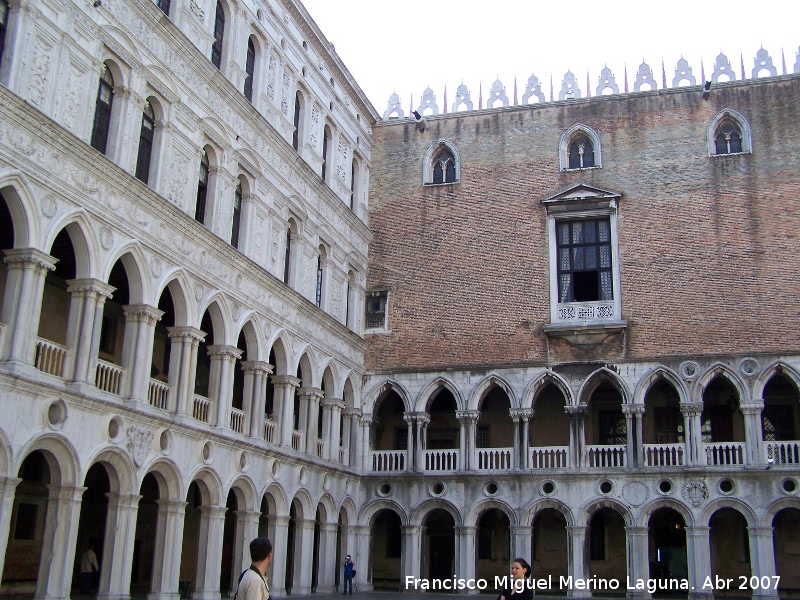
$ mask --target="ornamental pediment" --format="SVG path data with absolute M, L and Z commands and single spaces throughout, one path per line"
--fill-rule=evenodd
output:
M 593 202 L 593 203 L 606 201 L 611 202 L 615 202 L 620 199 L 622 194 L 618 192 L 604 189 L 586 184 L 580 183 L 561 190 L 554 195 L 544 199 L 540 202 L 545 205 L 556 205 L 578 203 Z

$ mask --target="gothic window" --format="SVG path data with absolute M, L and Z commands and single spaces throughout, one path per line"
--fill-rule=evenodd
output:
M 288 227 L 286 235 L 285 244 L 284 273 L 283 280 L 285 284 L 289 284 L 290 269 L 291 251 L 292 234 L 291 227 Z
M 742 152 L 742 137 L 741 130 L 735 122 L 726 119 L 718 128 L 715 138 L 715 150 L 717 155 L 740 153 Z
M 238 250 L 241 220 L 242 195 L 242 185 L 241 181 L 238 181 L 234 196 L 233 217 L 232 222 L 231 245 Z
M 345 301 L 345 325 L 350 328 L 351 299 L 352 289 L 351 281 L 352 276 L 348 278 L 346 290 Z
M 207 153 L 203 151 L 203 155 L 201 161 L 197 192 L 195 214 L 195 219 L 202 224 L 204 224 L 209 171 L 209 163 Z
M 154 136 L 155 120 L 155 115 L 151 104 L 147 102 L 143 111 L 138 152 L 135 176 L 140 180 L 146 184 L 148 184 Z
M 356 158 L 354 157 L 351 163 L 351 182 L 350 205 L 350 209 L 353 210 L 354 209 L 355 199 L 357 189 L 358 171 L 358 164 Z
M 621 410 L 603 410 L 599 412 L 599 430 L 598 443 L 601 445 L 624 445 L 627 443 L 626 418 Z
M 427 185 L 435 185 L 457 183 L 460 181 L 460 161 L 458 153 L 455 147 L 445 140 L 440 140 L 428 148 L 423 167 L 423 183 Z
M 587 220 L 559 221 L 557 225 L 558 285 L 560 303 L 612 300 L 614 295 L 613 289 L 610 222 L 608 218 Z
M 5 35 L 7 24 L 9 8 L 8 4 L 6 0 L 0 0 L 0 64 L 2 63 L 3 51 L 4 49 Z
M 317 307 L 321 307 L 322 299 L 323 270 L 322 264 L 322 260 L 321 256 L 318 256 L 317 261 L 316 279 L 315 292 L 315 304 Z
M 114 90 L 114 80 L 107 65 L 104 65 L 103 71 L 100 77 L 95 109 L 94 121 L 91 142 L 92 147 L 104 154 L 106 152 L 110 128 Z
M 294 128 L 292 143 L 294 149 L 299 152 L 301 144 L 301 131 L 303 112 L 303 97 L 300 91 L 296 91 L 295 102 L 293 122 Z
M 594 148 L 590 139 L 584 135 L 578 135 L 569 145 L 569 169 L 579 169 L 595 167 L 594 154 Z
M 222 60 L 223 44 L 225 24 L 225 15 L 221 3 L 217 1 L 216 8 L 214 26 L 214 40 L 212 45 L 211 62 L 219 69 L 221 68 Z
M 383 291 L 381 292 L 374 292 L 368 293 L 366 300 L 366 313 L 365 317 L 366 321 L 365 325 L 366 329 L 386 329 L 387 299 L 387 292 Z
M 252 37 L 248 41 L 246 63 L 246 76 L 244 84 L 244 94 L 248 101 L 252 102 L 253 94 L 253 83 L 255 67 L 255 63 L 256 53 Z
M 166 15 L 169 16 L 171 0 L 156 0 L 156 4 L 161 11 Z
M 328 162 L 328 158 L 330 151 L 329 147 L 332 142 L 331 129 L 327 124 L 324 126 L 323 135 L 322 160 L 321 177 L 323 181 L 327 181 L 326 176 L 329 171 Z

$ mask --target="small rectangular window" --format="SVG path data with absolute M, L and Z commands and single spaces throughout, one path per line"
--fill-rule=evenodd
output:
M 489 425 L 481 425 L 477 427 L 477 431 L 476 448 L 489 448 Z
M 371 292 L 367 293 L 366 302 L 366 329 L 386 329 L 386 313 L 388 294 L 385 292 Z

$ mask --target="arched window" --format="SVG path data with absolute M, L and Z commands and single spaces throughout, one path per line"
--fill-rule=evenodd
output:
M 0 0 L 0 64 L 2 63 L 3 51 L 4 49 L 5 35 L 7 24 L 9 8 L 8 4 L 6 0 Z
M 106 152 L 110 128 L 114 90 L 114 80 L 107 65 L 105 65 L 99 80 L 99 86 L 96 101 L 95 114 L 91 142 L 91 146 L 103 154 Z
M 324 275 L 327 253 L 325 246 L 320 245 L 318 249 L 318 253 L 316 278 L 315 303 L 317 307 L 322 307 L 324 280 Z
M 454 146 L 445 140 L 440 140 L 428 148 L 423 165 L 423 180 L 424 184 L 431 185 L 454 183 L 458 183 L 460 178 L 460 171 L 459 156 Z
M 248 101 L 252 102 L 253 94 L 253 84 L 256 54 L 252 36 L 248 40 L 246 63 L 246 78 L 244 84 L 244 94 Z
M 225 15 L 221 3 L 217 2 L 216 7 L 214 33 L 214 41 L 212 45 L 211 62 L 219 69 L 221 68 L 222 60 L 223 44 L 225 24 Z
M 351 310 L 353 290 L 354 288 L 354 281 L 355 277 L 353 272 L 351 270 L 348 274 L 345 299 L 345 326 L 353 330 L 354 328 L 351 322 L 352 310 Z
M 143 111 L 135 176 L 140 180 L 146 184 L 148 184 L 154 136 L 155 120 L 155 115 L 151 104 L 147 102 Z
M 322 180 L 327 182 L 326 175 L 329 171 L 327 162 L 329 154 L 329 146 L 332 141 L 332 137 L 330 127 L 326 124 L 323 131 L 322 165 L 321 174 Z
M 745 117 L 736 111 L 729 109 L 725 109 L 716 115 L 708 125 L 708 151 L 710 156 L 748 153 L 752 152 L 750 127 Z
M 300 133 L 300 129 L 302 121 L 303 95 L 297 90 L 295 99 L 294 116 L 293 120 L 294 128 L 292 145 L 295 150 L 299 152 L 301 138 Z
M 156 0 L 156 4 L 161 11 L 166 15 L 169 16 L 171 0 Z
M 354 157 L 351 163 L 351 183 L 350 206 L 351 211 L 354 209 L 355 199 L 357 189 L 358 171 L 358 163 L 356 158 Z
M 285 244 L 284 271 L 283 282 L 289 286 L 290 272 L 291 251 L 292 233 L 291 224 L 287 230 Z
M 209 163 L 207 154 L 204 150 L 201 160 L 200 170 L 197 193 L 195 215 L 195 219 L 202 224 L 204 223 L 205 215 L 207 187 L 208 187 Z
M 241 220 L 242 192 L 242 183 L 239 179 L 235 192 L 233 211 L 231 243 L 233 247 L 238 249 L 239 245 L 239 240 Z
M 594 152 L 594 147 L 590 139 L 584 135 L 578 135 L 569 143 L 569 169 L 579 169 L 595 167 Z

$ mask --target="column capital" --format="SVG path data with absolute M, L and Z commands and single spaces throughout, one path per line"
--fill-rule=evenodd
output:
M 129 305 L 123 306 L 123 311 L 127 320 L 145 321 L 150 325 L 152 325 L 159 321 L 164 314 L 164 312 L 155 307 L 144 304 L 139 304 L 135 305 Z
M 224 519 L 226 513 L 228 509 L 224 506 L 220 507 L 200 506 L 199 509 L 202 515 L 212 518 Z
M 480 411 L 476 410 L 456 410 L 456 419 L 464 422 L 468 424 L 474 424 L 478 422 L 481 415 Z
M 91 278 L 77 279 L 67 280 L 68 287 L 67 290 L 70 294 L 77 294 L 81 293 L 86 294 L 93 293 L 106 298 L 111 298 L 116 288 L 100 280 Z
M 349 409 L 345 409 L 344 414 L 344 416 L 352 419 L 353 418 L 357 418 L 362 417 L 362 409 L 350 408 Z
M 710 531 L 710 526 L 700 526 L 696 525 L 694 526 L 687 526 L 686 529 L 687 535 L 700 536 L 707 536 Z
M 271 378 L 273 383 L 276 387 L 280 387 L 284 388 L 288 387 L 299 388 L 302 381 L 298 378 L 290 375 L 272 375 Z
M 18 485 L 22 480 L 21 478 L 11 477 L 0 477 L 0 495 L 10 492 L 14 491 Z
M 287 514 L 287 516 L 281 515 L 277 515 L 275 516 L 269 515 L 269 519 L 275 522 L 276 526 L 288 527 L 290 518 Z
M 296 523 L 300 528 L 305 529 L 313 529 L 316 524 L 315 519 L 296 519 Z
M 158 499 L 154 502 L 159 506 L 159 510 L 162 511 L 175 514 L 184 514 L 188 503 L 184 501 L 174 501 L 166 499 Z
M 110 492 L 105 494 L 108 499 L 108 504 L 109 508 L 117 506 L 125 508 L 138 508 L 139 502 L 143 496 L 136 494 L 121 494 Z
M 583 404 L 577 405 L 567 405 L 564 410 L 567 415 L 569 419 L 578 420 L 586 418 L 588 415 L 588 406 Z
M 58 486 L 50 484 L 52 485 L 47 485 L 48 493 L 48 500 L 62 500 L 81 501 L 83 494 L 87 488 L 80 486 Z
M 512 420 L 516 421 L 523 420 L 527 421 L 531 420 L 534 416 L 534 410 L 531 408 L 510 408 L 509 411 L 509 415 Z
M 774 528 L 770 526 L 747 526 L 748 533 L 757 537 L 772 537 L 774 532 Z
M 511 532 L 518 535 L 521 534 L 532 534 L 532 529 L 533 531 L 532 525 L 528 524 L 529 525 L 515 525 L 510 527 Z
M 327 398 L 322 402 L 323 408 L 328 408 L 334 410 L 344 411 L 346 407 L 345 403 L 342 399 L 338 398 Z
M 402 533 L 405 535 L 412 535 L 421 534 L 424 526 L 418 525 L 410 525 L 408 526 L 401 526 Z
M 645 410 L 644 404 L 622 404 L 621 409 L 624 415 L 640 415 L 644 414 Z
M 273 370 L 273 366 L 267 362 L 263 361 L 242 361 L 241 366 L 242 370 L 246 373 L 262 373 L 268 375 L 272 374 Z
M 205 340 L 206 333 L 197 328 L 189 326 L 178 326 L 174 327 L 167 327 L 169 339 L 176 339 L 187 338 L 192 341 L 197 342 L 201 342 Z
M 633 536 L 647 536 L 649 533 L 649 528 L 640 526 L 625 526 L 625 531 Z
M 692 417 L 697 416 L 701 414 L 703 410 L 703 403 L 701 402 L 689 403 L 691 402 L 680 402 L 680 409 L 683 415 L 688 417 Z
M 573 525 L 567 525 L 567 529 L 570 534 L 581 534 L 585 535 L 588 530 L 590 529 L 589 526 Z
M 39 270 L 46 271 L 52 271 L 59 260 L 41 251 L 34 248 L 22 248 L 20 249 L 12 249 L 4 250 L 5 257 L 3 262 L 8 265 L 16 264 L 20 264 L 24 267 L 26 264 L 30 264 Z
M 762 412 L 764 407 L 763 403 L 757 402 L 751 402 L 747 403 L 741 403 L 740 406 L 741 413 L 744 415 L 758 415 Z
M 320 530 L 324 532 L 335 533 L 338 529 L 338 523 L 333 523 L 325 522 L 320 524 Z
M 456 526 L 455 531 L 456 535 L 475 535 L 477 531 L 477 526 L 471 526 Z
M 307 398 L 310 400 L 314 400 L 318 402 L 324 398 L 324 392 L 320 388 L 306 387 L 302 387 L 298 389 L 298 395 L 302 398 Z
M 239 360 L 244 352 L 235 346 L 223 345 L 212 345 L 208 347 L 208 355 L 213 358 L 218 356 L 227 358 L 230 360 Z

